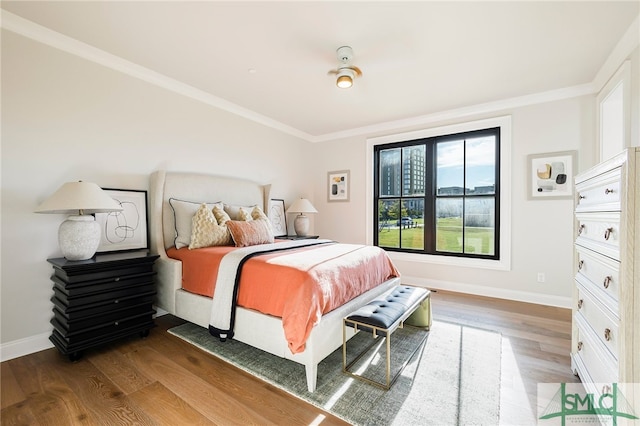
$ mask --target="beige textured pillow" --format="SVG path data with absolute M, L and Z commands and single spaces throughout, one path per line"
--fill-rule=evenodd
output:
M 270 221 L 269 220 L 265 213 L 257 206 L 255 206 L 251 212 L 251 217 L 255 220 L 260 219 L 264 219 L 268 221 Z
M 240 207 L 238 212 L 238 216 L 237 220 L 244 221 L 249 221 L 253 220 L 252 214 L 244 208 L 242 207 Z
M 191 240 L 188 249 L 195 249 L 205 247 L 227 245 L 231 244 L 231 240 L 229 232 L 226 226 L 219 226 L 212 210 L 204 202 L 192 218 L 192 229 Z
M 215 205 L 212 210 L 213 213 L 219 225 L 224 225 L 228 221 L 232 219 L 230 217 L 221 205 Z
M 256 219 L 258 220 L 244 221 L 228 221 L 227 226 L 230 232 L 236 247 L 243 247 L 261 244 L 274 243 L 274 238 L 269 221 L 262 219 Z

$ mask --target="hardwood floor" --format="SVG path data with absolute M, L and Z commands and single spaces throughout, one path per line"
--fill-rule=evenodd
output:
M 146 339 L 130 338 L 93 350 L 88 350 L 80 361 L 71 363 L 54 348 L 1 363 L 1 425 L 144 424 L 179 425 L 184 424 L 215 424 L 342 425 L 343 421 L 205 353 L 165 332 L 183 321 L 167 314 L 156 320 L 157 326 Z M 432 295 L 432 306 L 435 320 L 454 322 L 500 331 L 503 337 L 500 423 L 506 425 L 523 425 L 536 424 L 536 395 L 538 382 L 578 382 L 577 378 L 571 373 L 569 359 L 571 324 L 570 310 L 438 291 Z

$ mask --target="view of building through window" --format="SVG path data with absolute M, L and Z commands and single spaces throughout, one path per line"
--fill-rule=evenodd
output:
M 498 203 L 498 177 L 499 127 L 456 135 L 450 135 L 414 141 L 375 146 L 376 168 L 376 244 L 381 247 L 406 251 L 434 254 L 451 254 L 474 257 L 497 258 L 498 254 L 496 242 Z

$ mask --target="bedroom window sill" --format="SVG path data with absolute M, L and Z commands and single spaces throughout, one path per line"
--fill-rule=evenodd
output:
M 511 269 L 509 259 L 494 260 L 465 258 L 461 257 L 456 257 L 433 255 L 418 254 L 397 252 L 388 252 L 390 258 L 394 261 L 409 262 L 422 263 L 439 264 L 452 266 L 473 268 L 482 269 L 499 270 L 508 271 Z

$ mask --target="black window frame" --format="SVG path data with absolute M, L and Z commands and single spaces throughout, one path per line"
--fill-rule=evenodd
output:
M 500 209 L 501 189 L 500 185 L 501 167 L 500 159 L 501 145 L 501 126 L 402 141 L 374 145 L 373 150 L 374 155 L 373 204 L 373 244 L 379 246 L 378 224 L 379 216 L 379 201 L 387 199 L 399 199 L 401 206 L 403 200 L 416 199 L 424 200 L 424 249 L 380 246 L 385 250 L 397 252 L 417 254 L 456 257 L 471 259 L 501 260 L 500 253 Z M 495 189 L 493 194 L 472 194 L 462 190 L 462 194 L 437 194 L 436 182 L 437 166 L 437 157 L 436 148 L 438 143 L 463 139 L 477 138 L 484 136 L 495 136 Z M 492 255 L 460 252 L 445 252 L 436 250 L 436 201 L 440 198 L 453 198 L 451 197 L 470 199 L 477 198 L 494 198 L 494 249 Z M 401 176 L 400 195 L 386 196 L 380 196 L 380 151 L 399 148 L 405 148 L 418 145 L 425 145 L 425 196 L 403 195 Z M 465 232 L 464 225 L 461 231 Z

